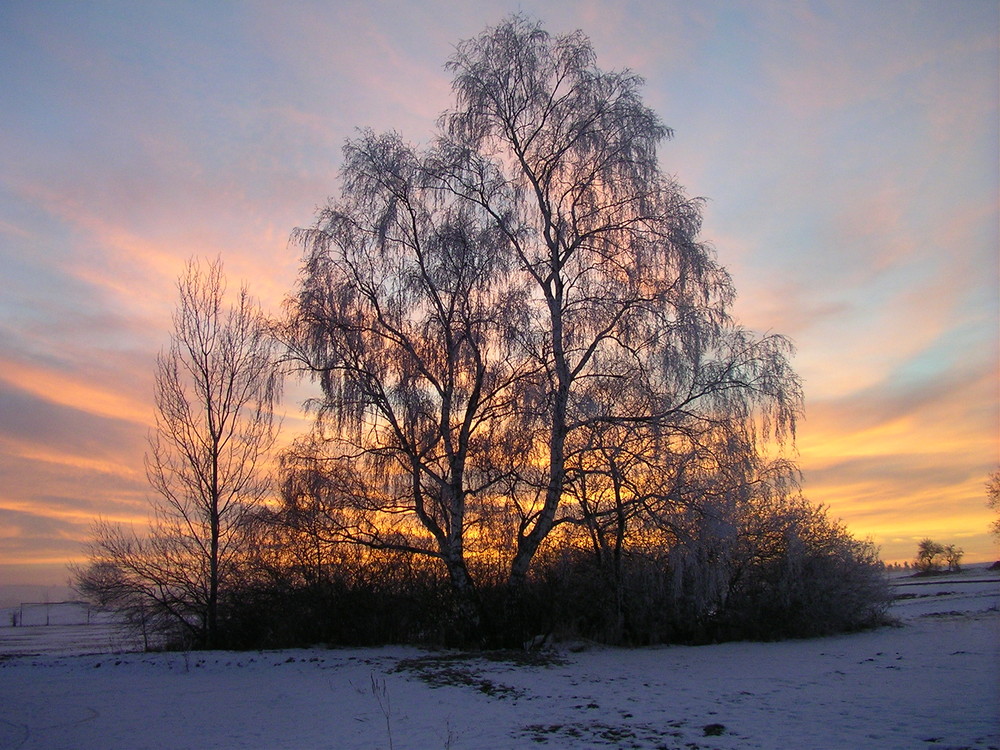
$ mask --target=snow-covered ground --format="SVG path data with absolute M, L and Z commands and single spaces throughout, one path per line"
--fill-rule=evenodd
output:
M 339 749 L 532 748 L 798 748 L 827 749 L 1000 748 L 1000 576 L 980 568 L 949 578 L 896 580 L 901 598 L 893 608 L 902 626 L 851 635 L 797 641 L 635 649 L 563 647 L 554 657 L 540 660 L 502 654 L 468 655 L 403 648 L 230 652 L 64 654 L 70 633 L 61 639 L 63 654 L 24 655 L 30 648 L 8 648 L 9 638 L 21 628 L 0 628 L 0 654 L 20 653 L 0 658 L 0 748 L 335 748 Z M 35 639 L 36 652 L 59 645 L 59 636 Z

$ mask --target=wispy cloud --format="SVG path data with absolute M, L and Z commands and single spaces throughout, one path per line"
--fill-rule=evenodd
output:
M 980 485 L 998 458 L 998 258 L 1000 208 L 997 7 L 994 3 L 621 2 L 545 3 L 524 3 L 556 34 L 580 28 L 593 37 L 603 67 L 630 67 L 647 79 L 646 98 L 678 135 L 662 149 L 663 165 L 695 194 L 708 196 L 705 232 L 732 273 L 740 296 L 736 311 L 745 324 L 794 337 L 808 402 L 799 445 L 807 492 L 864 534 L 874 534 L 892 558 L 906 558 L 915 536 L 945 534 L 982 558 L 992 554 Z M 175 279 L 188 256 L 222 256 L 233 288 L 243 280 L 273 313 L 294 284 L 300 251 L 286 243 L 290 229 L 312 223 L 314 209 L 335 192 L 341 145 L 360 126 L 397 130 L 414 142 L 430 138 L 437 115 L 450 104 L 450 81 L 442 66 L 457 42 L 500 20 L 511 7 L 492 0 L 453 4 L 346 1 L 334 4 L 140 5 L 6 3 L 0 7 L 0 65 L 7 115 L 0 138 L 0 266 L 5 279 L 0 314 L 0 564 L 57 559 L 80 547 L 92 515 L 141 520 L 144 516 L 143 449 L 150 418 L 153 363 L 169 334 Z M 308 384 L 295 387 L 294 400 L 312 393 Z

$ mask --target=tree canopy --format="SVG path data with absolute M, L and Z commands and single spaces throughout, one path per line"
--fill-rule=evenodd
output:
M 801 403 L 800 384 L 787 359 L 792 345 L 780 335 L 755 336 L 731 319 L 732 280 L 699 235 L 702 205 L 660 169 L 657 149 L 672 133 L 641 100 L 642 80 L 631 72 L 599 69 L 590 42 L 581 32 L 552 37 L 531 19 L 517 14 L 458 46 L 447 67 L 453 74 L 454 107 L 442 115 L 436 137 L 423 149 L 406 143 L 398 134 L 365 132 L 346 144 L 341 195 L 322 210 L 315 225 L 294 235 L 305 251 L 304 268 L 290 314 L 289 340 L 300 361 L 317 376 L 324 392 L 315 436 L 299 445 L 305 466 L 318 449 L 328 460 L 330 536 L 441 559 L 459 591 L 474 597 L 468 557 L 485 554 L 480 540 L 498 538 L 510 585 L 523 583 L 543 542 L 561 524 L 585 525 L 598 535 L 614 524 L 620 537 L 635 518 L 661 522 L 666 509 L 709 491 L 722 495 L 764 481 L 760 439 L 791 436 Z

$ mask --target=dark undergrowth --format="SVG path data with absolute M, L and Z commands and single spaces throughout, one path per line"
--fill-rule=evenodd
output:
M 823 556 L 807 556 L 793 564 L 781 559 L 723 580 L 690 563 L 634 555 L 616 574 L 601 568 L 590 555 L 564 555 L 544 566 L 517 591 L 504 585 L 480 586 L 471 608 L 458 600 L 445 578 L 425 573 L 395 579 L 391 582 L 353 581 L 347 576 L 297 586 L 279 578 L 261 579 L 230 591 L 222 611 L 219 647 L 238 649 L 294 647 L 321 644 L 352 646 L 411 644 L 432 647 L 533 650 L 560 640 L 584 639 L 604 643 L 635 646 L 666 643 L 702 644 L 735 640 L 770 640 L 827 635 L 886 625 L 891 594 L 881 567 Z

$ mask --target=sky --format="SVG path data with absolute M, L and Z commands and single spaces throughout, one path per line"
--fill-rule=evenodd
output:
M 844 2 L 526 1 L 182 2 L 3 0 L 0 14 L 0 583 L 63 584 L 67 562 L 80 561 L 95 517 L 143 525 L 150 495 L 142 462 L 151 423 L 154 360 L 169 338 L 178 276 L 187 258 L 221 256 L 232 287 L 244 281 L 272 314 L 295 285 L 301 252 L 287 241 L 292 229 L 312 225 L 316 209 L 337 193 L 342 145 L 361 127 L 397 131 L 414 144 L 431 140 L 438 115 L 450 105 L 450 78 L 443 67 L 456 45 L 517 10 L 533 15 L 553 34 L 581 29 L 590 36 L 602 69 L 630 68 L 645 78 L 645 101 L 675 133 L 660 151 L 661 166 L 693 195 L 706 197 L 704 232 L 739 291 L 734 314 L 747 328 L 791 336 L 807 400 L 795 447 L 806 494 L 860 537 L 875 540 L 887 561 L 911 560 L 922 537 L 963 547 L 969 562 L 998 559 L 983 485 L 1000 464 L 1000 124 L 1000 4 L 996 0 Z M 304 382 L 291 386 L 285 431 L 305 429 L 296 405 L 316 388 Z

